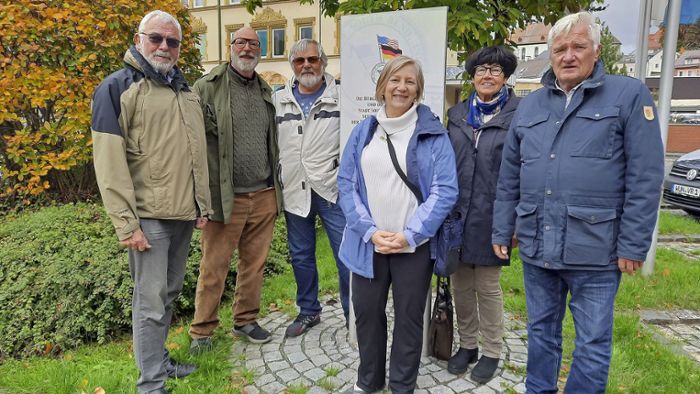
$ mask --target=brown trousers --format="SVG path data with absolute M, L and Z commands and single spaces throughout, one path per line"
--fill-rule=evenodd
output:
M 457 315 L 460 347 L 468 349 L 478 348 L 478 334 L 482 336 L 481 340 L 483 348 L 482 354 L 494 358 L 500 358 L 503 341 L 504 328 L 503 315 L 503 298 L 499 280 L 502 266 L 484 266 L 469 264 L 462 264 L 458 270 L 450 276 L 453 289 L 455 308 Z
M 260 308 L 260 303 L 264 264 L 271 245 L 275 220 L 277 216 L 276 194 L 274 189 L 265 189 L 260 191 L 249 193 L 236 193 L 234 200 L 234 204 L 229 224 L 211 221 L 204 228 L 202 234 L 202 257 L 195 298 L 195 315 L 189 331 L 191 338 L 210 337 L 219 324 L 218 310 L 231 261 L 232 252 L 237 249 L 239 253 L 233 308 L 234 325 L 240 326 L 255 322 Z

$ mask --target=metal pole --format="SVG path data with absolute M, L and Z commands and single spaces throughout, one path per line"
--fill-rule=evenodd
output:
M 666 148 L 671 105 L 676 48 L 679 28 L 682 0 L 670 0 L 667 13 L 667 24 L 664 39 L 662 65 L 657 110 L 663 144 L 665 153 Z M 659 224 L 657 220 L 652 240 L 651 247 L 647 255 L 647 259 L 642 268 L 642 275 L 646 277 L 650 276 L 654 268 Z
M 640 8 L 638 32 L 638 41 L 637 50 L 635 58 L 636 58 L 635 77 L 644 82 L 646 78 L 646 72 L 648 60 L 648 40 L 651 17 L 651 12 L 652 0 L 640 0 Z

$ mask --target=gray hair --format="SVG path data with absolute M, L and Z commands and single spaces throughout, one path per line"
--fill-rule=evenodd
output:
M 304 51 L 311 45 L 316 45 L 323 68 L 325 69 L 328 63 L 328 59 L 320 43 L 312 39 L 305 38 L 298 41 L 291 47 L 289 57 L 289 63 L 293 66 L 293 61 L 297 56 L 297 54 Z
M 587 25 L 589 33 L 589 37 L 593 43 L 593 49 L 596 50 L 600 44 L 601 30 L 600 26 L 589 12 L 584 11 L 577 13 L 568 15 L 558 20 L 549 32 L 547 44 L 550 50 L 553 42 L 555 38 L 563 34 L 568 34 L 572 28 L 580 24 L 584 24 Z
M 182 30 L 180 25 L 176 18 L 170 14 L 166 12 L 159 10 L 154 10 L 145 15 L 142 19 L 139 25 L 139 32 L 144 32 L 146 25 L 151 19 L 155 18 L 160 20 L 165 23 L 169 23 L 174 25 L 177 29 L 181 39 L 182 37 Z

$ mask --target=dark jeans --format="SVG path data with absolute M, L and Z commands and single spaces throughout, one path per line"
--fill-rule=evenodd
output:
M 562 356 L 562 320 L 565 314 L 567 295 L 571 294 L 569 308 L 572 314 L 576 333 L 572 364 L 565 388 L 565 393 L 605 393 L 612 350 L 613 306 L 622 273 L 618 270 L 598 271 L 544 269 L 524 262 L 523 266 L 528 316 L 528 357 L 526 387 L 527 393 L 557 393 L 557 384 Z
M 352 291 L 353 305 L 356 316 L 356 327 L 360 358 L 357 386 L 368 392 L 374 392 L 384 387 L 387 339 L 387 328 L 386 305 L 390 285 L 392 289 L 394 309 L 394 329 L 390 360 L 389 385 L 392 393 L 412 393 L 415 388 L 422 348 L 423 317 L 432 271 L 429 242 L 416 249 L 415 253 L 387 254 L 374 253 L 374 278 L 370 279 L 354 274 L 352 280 Z
M 138 393 L 145 393 L 162 388 L 167 377 L 166 367 L 169 362 L 164 346 L 167 337 L 173 310 L 173 304 L 182 287 L 185 273 L 185 266 L 195 221 L 140 219 L 141 228 L 152 247 L 144 252 L 129 250 L 129 266 L 134 285 L 132 303 L 133 349 L 134 356 L 140 375 L 137 384 Z
M 349 305 L 349 271 L 338 257 L 338 253 L 346 221 L 342 211 L 338 205 L 326 200 L 312 191 L 310 212 L 305 218 L 285 211 L 288 236 L 288 245 L 297 286 L 297 295 L 296 302 L 300 309 L 300 313 L 309 315 L 321 312 L 321 306 L 318 300 L 318 273 L 316 259 L 316 237 L 315 220 L 318 215 L 327 234 L 338 271 L 341 304 L 346 318 L 348 317 Z

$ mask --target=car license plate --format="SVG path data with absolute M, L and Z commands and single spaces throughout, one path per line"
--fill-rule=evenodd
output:
M 700 188 L 691 187 L 687 186 L 674 184 L 672 188 L 672 193 L 693 197 L 700 198 Z

